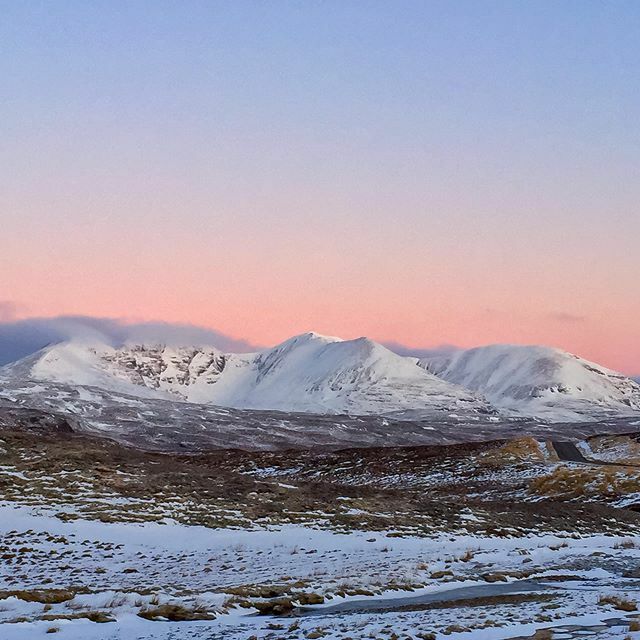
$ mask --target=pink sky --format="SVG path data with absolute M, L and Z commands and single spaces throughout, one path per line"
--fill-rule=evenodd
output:
M 405 0 L 397 3 L 274 3 L 9 3 L 0 33 L 6 55 L 0 56 L 4 95 L 0 182 L 0 300 L 16 304 L 22 317 L 75 314 L 194 323 L 268 346 L 307 329 L 348 338 L 362 335 L 421 348 L 448 343 L 466 347 L 496 342 L 539 343 L 558 346 L 627 373 L 640 374 L 640 168 L 638 6 L 587 2 L 578 13 L 567 3 L 497 3 L 489 12 L 478 2 L 446 3 Z
M 273 230 L 269 236 L 211 241 L 209 234 L 125 230 L 121 237 L 103 237 L 100 230 L 54 230 L 22 236 L 4 253 L 0 281 L 3 298 L 18 302 L 18 316 L 73 314 L 186 322 L 205 326 L 267 346 L 306 330 L 349 338 L 366 335 L 380 341 L 392 341 L 423 348 L 448 343 L 466 347 L 496 342 L 537 343 L 558 346 L 632 375 L 640 371 L 640 343 L 637 339 L 640 298 L 629 294 L 636 286 L 636 274 L 613 262 L 605 271 L 598 260 L 586 264 L 567 255 L 538 253 L 534 238 L 492 248 L 484 242 L 482 252 L 469 237 L 460 236 L 458 247 L 423 241 L 433 230 L 392 228 L 376 233 L 342 225 L 330 244 L 327 240 L 329 231 L 307 225 L 297 231 L 295 237 Z
M 74 314 L 186 322 L 205 326 L 267 346 L 307 329 L 348 338 L 362 335 L 422 348 L 447 343 L 468 347 L 495 342 L 538 343 L 558 346 L 632 375 L 640 372 L 640 261 L 637 250 L 640 222 L 631 193 L 594 171 L 562 181 L 541 168 L 524 180 L 521 170 L 500 169 L 507 182 L 498 180 L 495 168 L 481 170 L 482 180 L 466 180 L 452 166 L 438 167 L 426 159 L 395 174 L 390 166 L 382 167 L 377 177 L 350 162 L 336 160 L 331 186 L 320 176 L 300 170 L 280 174 L 267 184 L 261 173 L 256 185 L 213 168 L 179 182 L 134 164 L 105 175 L 87 169 L 85 159 L 65 156 L 65 171 L 50 173 L 50 160 L 43 156 L 42 165 L 30 164 L 38 180 L 16 178 L 0 196 L 4 240 L 0 254 L 0 299 L 15 302 L 23 316 Z

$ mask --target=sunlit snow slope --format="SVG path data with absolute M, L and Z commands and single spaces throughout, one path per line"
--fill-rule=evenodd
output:
M 213 389 L 211 401 L 220 405 L 248 408 L 265 408 L 294 411 L 349 413 L 384 413 L 407 410 L 414 410 L 454 412 L 460 410 L 487 411 L 486 404 L 464 389 L 441 380 L 417 366 L 414 359 L 398 356 L 381 345 L 364 338 L 345 341 L 309 333 L 289 339 L 273 349 L 257 354 L 249 366 L 223 377 Z

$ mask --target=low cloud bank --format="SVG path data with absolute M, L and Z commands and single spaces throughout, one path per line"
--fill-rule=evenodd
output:
M 100 341 L 116 346 L 129 342 L 163 343 L 181 345 L 215 346 L 224 351 L 237 352 L 250 352 L 258 348 L 244 340 L 235 339 L 217 331 L 187 324 L 152 322 L 130 323 L 114 319 L 83 316 L 60 316 L 51 318 L 33 318 L 0 322 L 0 366 L 27 356 L 49 345 L 72 339 L 84 339 Z

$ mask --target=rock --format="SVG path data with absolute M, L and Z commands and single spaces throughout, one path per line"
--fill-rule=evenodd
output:
M 507 576 L 501 573 L 488 573 L 481 576 L 485 582 L 491 583 L 502 582 L 507 582 L 508 580 Z

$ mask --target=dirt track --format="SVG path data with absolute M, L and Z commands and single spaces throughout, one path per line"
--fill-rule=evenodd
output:
M 552 445 L 560 460 L 569 462 L 573 462 L 587 465 L 604 466 L 639 467 L 638 465 L 627 463 L 621 463 L 610 461 L 604 461 L 593 459 L 587 459 L 573 442 L 553 440 Z

